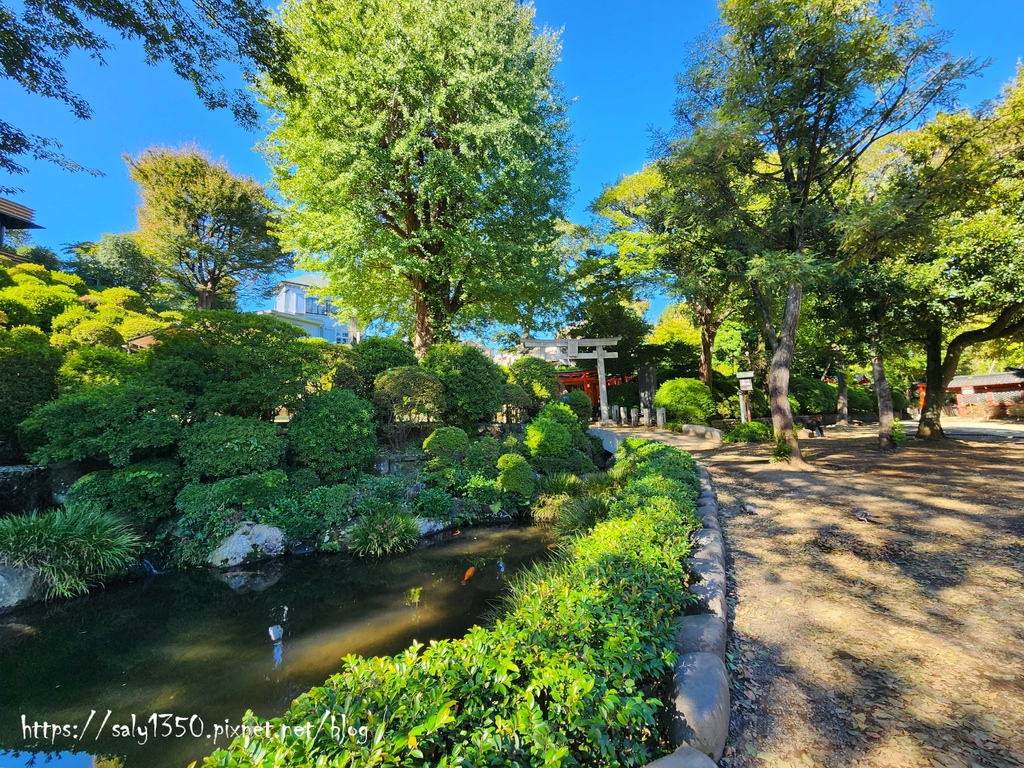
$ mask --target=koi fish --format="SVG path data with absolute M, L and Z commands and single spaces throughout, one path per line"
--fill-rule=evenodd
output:
M 465 585 L 469 579 L 473 577 L 477 570 L 475 566 L 470 566 L 466 571 L 464 575 L 461 584 Z

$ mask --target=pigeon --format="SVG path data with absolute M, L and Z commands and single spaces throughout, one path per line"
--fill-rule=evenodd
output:
M 758 512 L 755 506 L 749 503 L 744 503 L 741 507 L 741 512 L 745 514 L 753 515 L 757 515 Z
M 859 521 L 864 522 L 874 522 L 878 519 L 877 516 L 872 514 L 866 510 L 862 509 L 854 510 L 854 515 Z

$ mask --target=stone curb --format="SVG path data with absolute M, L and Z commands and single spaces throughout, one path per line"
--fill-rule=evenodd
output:
M 704 526 L 694 537 L 694 548 L 687 566 L 697 581 L 687 590 L 698 599 L 698 613 L 684 616 L 676 621 L 675 648 L 677 659 L 673 675 L 674 699 L 668 703 L 669 733 L 676 751 L 649 764 L 647 768 L 711 768 L 722 758 L 729 729 L 730 699 L 728 673 L 724 663 L 727 635 L 728 607 L 726 597 L 725 549 L 718 514 L 717 496 L 711 474 L 704 466 L 698 465 L 701 493 L 697 501 L 697 512 Z

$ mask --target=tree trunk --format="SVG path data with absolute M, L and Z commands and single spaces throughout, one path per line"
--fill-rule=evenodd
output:
M 415 314 L 414 329 L 413 350 L 418 360 L 423 360 L 428 350 L 435 340 L 432 314 L 419 285 L 414 290 L 414 304 Z
M 880 345 L 876 342 L 872 347 L 872 354 L 871 359 L 875 390 L 878 403 L 879 425 L 877 442 L 879 447 L 885 449 L 890 449 L 895 447 L 892 435 L 893 409 L 891 391 L 887 381 L 884 366 L 884 360 Z
M 942 349 L 942 330 L 939 325 L 928 330 L 925 341 L 926 363 L 926 388 L 924 405 L 920 416 L 916 439 L 944 439 L 945 435 L 941 425 L 941 418 L 946 384 L 943 380 Z
M 788 398 L 790 372 L 795 346 L 795 340 L 802 300 L 802 286 L 798 284 L 791 284 L 788 290 L 781 331 L 770 365 L 768 379 L 770 401 L 774 431 L 778 440 L 784 440 L 791 448 L 790 464 L 800 468 L 808 467 L 801 454 L 799 442 L 793 431 L 793 417 Z
M 210 310 L 212 306 L 215 297 L 216 291 L 209 286 L 197 286 L 197 309 L 202 310 Z
M 698 304 L 696 312 L 700 328 L 701 344 L 699 367 L 699 378 L 708 388 L 713 388 L 712 357 L 714 343 L 718 328 L 713 311 L 702 304 Z
M 837 417 L 837 423 L 847 426 L 851 424 L 849 412 L 849 396 L 848 385 L 844 368 L 840 367 L 837 372 L 838 390 Z

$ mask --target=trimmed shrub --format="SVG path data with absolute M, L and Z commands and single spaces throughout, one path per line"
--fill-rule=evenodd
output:
M 565 403 L 576 415 L 582 428 L 586 430 L 589 426 L 593 408 L 590 398 L 583 390 L 577 389 L 570 389 L 567 391 Z
M 487 507 L 496 514 L 500 509 L 504 496 L 502 489 L 497 480 L 492 480 L 481 476 L 473 475 L 466 484 L 466 496 L 483 507 Z
M 502 409 L 505 420 L 509 423 L 518 424 L 525 421 L 528 410 L 532 404 L 532 399 L 528 393 L 517 384 L 507 383 L 503 390 L 503 400 Z
M 526 459 L 516 454 L 507 454 L 500 457 L 497 462 L 498 475 L 497 480 L 499 486 L 504 493 L 516 495 L 524 500 L 529 500 L 533 495 L 535 488 L 535 483 L 533 471 Z
M 114 326 L 99 320 L 86 319 L 72 329 L 68 335 L 73 343 L 80 346 L 103 346 L 118 348 L 124 344 L 125 340 L 121 333 Z
M 286 470 L 291 490 L 294 496 L 298 497 L 303 496 L 318 488 L 323 487 L 322 482 L 316 472 L 311 469 L 304 467 L 291 467 Z
M 0 297 L 14 300 L 24 305 L 31 314 L 27 323 L 39 327 L 45 331 L 50 332 L 52 320 L 70 307 L 77 304 L 78 296 L 71 288 L 62 285 L 52 286 L 42 284 L 38 285 L 18 285 L 0 290 Z M 11 313 L 5 305 L 0 307 L 11 317 Z
M 67 308 L 53 319 L 51 325 L 53 333 L 68 333 L 85 320 L 94 317 L 94 314 L 82 304 L 78 303 Z
M 342 483 L 356 478 L 372 459 L 375 452 L 375 437 L 372 422 L 372 409 L 369 403 L 348 390 L 332 390 L 310 397 L 289 424 L 288 441 L 297 464 L 314 469 L 327 484 Z
M 491 435 L 487 435 L 472 443 L 466 451 L 464 463 L 465 468 L 472 474 L 477 474 L 485 476 L 491 479 L 496 479 L 498 475 L 498 461 L 504 451 L 502 444 Z
M 68 505 L 61 509 L 24 516 L 11 515 L 0 519 L 0 559 L 12 565 L 36 567 L 47 585 L 47 598 L 68 597 L 87 591 L 90 586 L 102 584 L 105 578 L 123 569 L 133 561 L 141 549 L 139 537 L 126 525 L 107 512 L 91 507 L 79 507 Z
M 851 413 L 855 412 L 862 413 L 877 413 L 877 399 L 872 391 L 863 386 L 850 386 L 848 389 L 848 406 Z M 838 390 L 837 392 L 837 402 L 838 400 Z
M 717 411 L 710 389 L 697 379 L 682 378 L 666 381 L 658 388 L 654 401 L 655 408 L 665 408 L 669 420 L 679 422 L 693 424 L 707 424 L 709 420 L 714 417 Z
M 29 326 L 34 324 L 34 313 L 27 303 L 16 297 L 5 295 L 5 290 L 0 289 L 0 311 L 6 318 L 4 324 L 9 327 Z
M 330 525 L 347 525 L 356 515 L 355 509 L 356 489 L 350 484 L 339 484 L 330 486 L 320 486 L 307 493 L 302 500 L 303 507 L 313 514 L 322 518 Z
M 186 479 L 194 481 L 213 480 L 265 471 L 278 465 L 283 458 L 285 445 L 277 425 L 252 419 L 228 416 L 216 416 L 186 428 L 178 453 L 183 465 Z
M 799 408 L 793 412 L 803 415 L 836 413 L 838 398 L 838 391 L 837 387 L 819 379 L 798 375 L 791 375 L 789 392 L 791 396 L 796 399 Z
M 187 412 L 187 402 L 183 394 L 167 388 L 127 384 L 97 386 L 63 396 L 36 409 L 19 427 L 19 437 L 32 461 L 39 464 L 61 461 L 95 458 L 106 460 L 116 467 L 122 467 L 175 446 L 182 436 L 181 415 Z
M 445 405 L 442 417 L 446 423 L 462 427 L 468 431 L 474 431 L 479 423 L 492 421 L 502 405 L 505 391 L 505 378 L 501 368 L 479 350 L 472 346 L 457 344 L 440 344 L 430 348 L 423 362 L 424 367 L 434 372 L 441 382 Z
M 440 381 L 432 372 L 418 366 L 404 366 L 390 369 L 380 374 L 374 382 L 373 399 L 383 424 L 384 431 L 394 447 L 401 448 L 407 443 L 409 431 L 417 424 L 428 424 L 436 421 L 446 406 Z
M 419 364 L 411 347 L 399 338 L 366 337 L 352 348 L 359 359 L 363 378 L 368 385 L 375 381 L 380 374 L 392 368 L 414 366 Z
M 78 479 L 67 491 L 66 505 L 80 508 L 93 507 L 113 514 L 140 525 L 149 525 L 174 514 L 176 497 L 184 485 L 181 467 L 175 459 L 158 459 L 135 463 L 120 469 L 92 472 Z
M 517 385 L 527 393 L 531 400 L 530 409 L 534 414 L 542 406 L 555 398 L 558 394 L 560 387 L 555 366 L 550 362 L 531 356 L 527 356 L 519 359 L 510 366 L 508 379 L 509 383 Z
M 136 291 L 123 287 L 112 287 L 99 292 L 100 307 L 109 306 L 116 307 L 133 313 L 146 313 L 149 309 L 143 297 Z
M 910 400 L 902 390 L 892 389 L 891 392 L 894 410 L 898 412 L 905 412 L 910 405 Z
M 57 373 L 62 361 L 62 354 L 50 345 L 45 335 L 37 329 L 25 326 L 10 330 L 0 329 L 0 423 L 0 443 L 14 439 L 17 425 L 29 416 L 32 410 L 55 396 Z
M 379 557 L 412 549 L 417 545 L 419 537 L 419 528 L 414 518 L 395 504 L 384 502 L 360 518 L 352 530 L 349 539 L 350 547 L 359 556 Z
M 452 516 L 454 509 L 454 500 L 452 496 L 440 488 L 425 488 L 419 492 L 413 502 L 414 508 L 418 516 L 447 522 Z
M 143 355 L 130 355 L 124 350 L 101 346 L 80 348 L 68 353 L 57 373 L 57 388 L 62 395 L 78 391 L 92 385 L 121 384 L 126 383 L 137 377 Z
M 359 479 L 356 489 L 359 498 L 356 504 L 357 511 L 362 512 L 370 509 L 378 502 L 387 502 L 401 505 L 405 502 L 409 488 L 407 482 L 401 477 L 394 475 L 364 475 Z
M 551 457 L 566 458 L 572 450 L 572 440 L 570 431 L 565 425 L 551 418 L 537 418 L 527 426 L 524 439 L 524 443 L 532 458 Z
M 86 295 L 89 291 L 88 285 L 80 276 L 58 271 L 52 271 L 49 276 L 51 284 L 65 285 L 69 287 L 73 290 L 80 296 Z
M 441 427 L 434 430 L 423 443 L 423 450 L 438 463 L 449 466 L 460 464 L 465 456 L 470 446 L 469 438 L 465 431 L 457 427 Z
M 286 714 L 207 759 L 205 766 L 253 764 L 258 759 L 281 765 L 315 765 L 337 760 L 338 743 L 330 739 L 281 739 L 282 725 L 295 726 L 333 716 L 337 722 L 367 723 L 375 737 L 364 744 L 346 743 L 347 761 L 359 765 L 379 763 L 384 755 L 395 768 L 412 768 L 429 764 L 492 765 L 643 766 L 664 752 L 667 739 L 656 692 L 672 672 L 675 620 L 696 599 L 679 589 L 688 577 L 686 561 L 691 533 L 700 526 L 691 504 L 680 507 L 668 496 L 653 496 L 617 517 L 597 524 L 589 534 L 565 543 L 566 556 L 516 580 L 504 616 L 489 628 L 475 627 L 462 639 L 415 646 L 393 658 L 347 658 L 339 675 L 297 699 Z M 623 478 L 626 488 L 658 469 L 654 459 L 633 465 Z M 698 481 L 693 476 L 675 482 L 685 486 Z
M 772 428 L 766 424 L 755 421 L 737 424 L 724 434 L 722 438 L 723 442 L 755 442 L 770 441 L 772 438 Z

